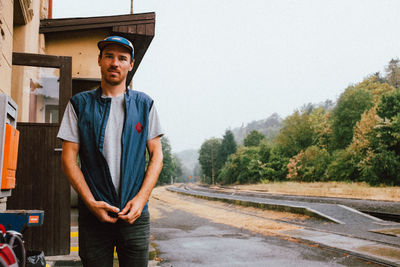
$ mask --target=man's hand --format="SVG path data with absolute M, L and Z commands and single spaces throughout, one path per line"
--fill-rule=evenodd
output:
M 101 222 L 116 223 L 118 219 L 118 217 L 111 217 L 109 213 L 109 212 L 113 213 L 117 213 L 119 212 L 119 208 L 112 206 L 109 204 L 103 201 L 94 201 L 90 203 L 89 208 L 91 211 Z
M 141 215 L 143 209 L 146 202 L 141 201 L 138 197 L 134 197 L 133 199 L 128 202 L 122 211 L 118 213 L 118 218 L 123 220 L 130 224 L 133 224 Z
M 109 212 L 118 213 L 119 209 L 101 201 L 96 201 L 91 192 L 86 182 L 82 172 L 77 163 L 77 157 L 79 150 L 79 144 L 67 141 L 63 141 L 62 164 L 63 170 L 72 185 L 91 212 L 101 221 L 104 222 L 115 223 L 118 219 L 116 215 L 114 218 L 109 215 Z

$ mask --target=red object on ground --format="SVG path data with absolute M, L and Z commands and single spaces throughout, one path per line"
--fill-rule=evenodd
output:
M 18 267 L 18 263 L 17 262 L 16 257 L 10 246 L 6 244 L 1 244 L 0 247 L 0 263 L 4 264 L 2 265 L 7 264 L 4 266 L 13 267 L 15 266 Z

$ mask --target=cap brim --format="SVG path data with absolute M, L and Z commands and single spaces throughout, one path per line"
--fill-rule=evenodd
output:
M 110 44 L 114 44 L 122 46 L 126 48 L 131 52 L 133 52 L 132 48 L 129 46 L 119 42 L 109 41 L 99 41 L 97 45 L 100 50 L 102 50 L 105 46 Z

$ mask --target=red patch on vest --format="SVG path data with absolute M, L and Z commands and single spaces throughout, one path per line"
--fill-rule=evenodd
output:
M 141 122 L 138 122 L 135 127 L 138 133 L 141 133 L 142 129 L 143 131 L 143 126 L 139 123 Z

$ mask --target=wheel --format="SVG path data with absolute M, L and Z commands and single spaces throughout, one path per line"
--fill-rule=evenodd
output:
M 25 267 L 26 263 L 26 252 L 25 248 L 24 243 L 19 233 L 17 234 L 7 232 L 6 239 L 6 243 L 10 245 L 12 248 L 17 258 L 18 264 L 19 267 Z

